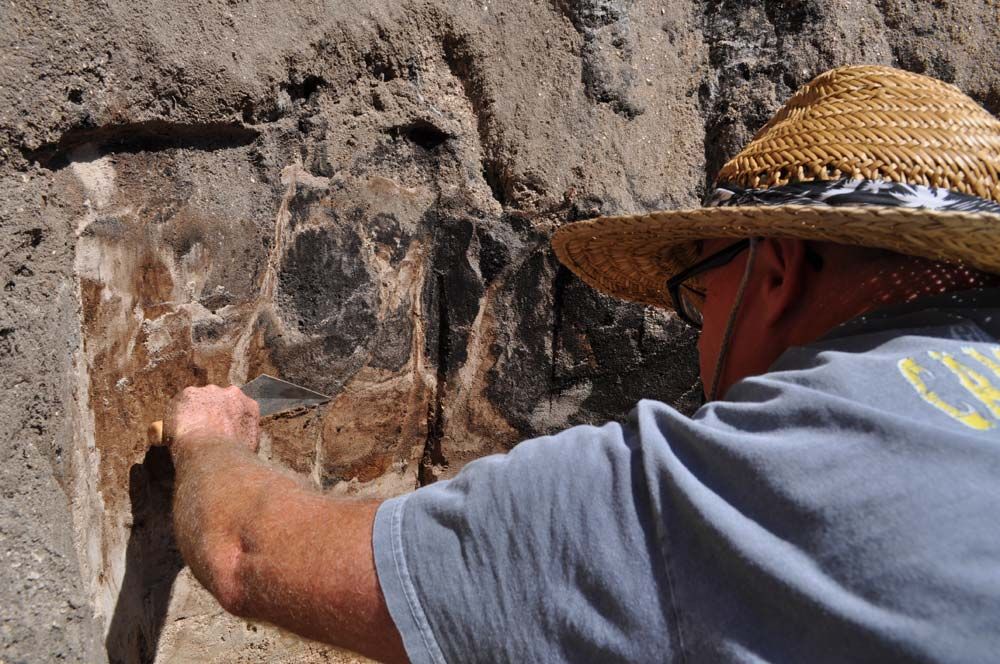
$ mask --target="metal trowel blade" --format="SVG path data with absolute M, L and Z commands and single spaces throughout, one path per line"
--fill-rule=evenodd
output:
M 329 401 L 331 397 L 316 392 L 303 387 L 274 377 L 267 374 L 263 374 L 241 387 L 242 392 L 258 403 L 261 417 L 290 410 L 315 406 Z

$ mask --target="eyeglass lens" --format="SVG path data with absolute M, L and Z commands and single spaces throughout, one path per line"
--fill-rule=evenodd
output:
M 705 297 L 700 293 L 683 284 L 679 290 L 680 299 L 680 303 L 683 308 L 683 313 L 693 322 L 700 327 L 703 322 L 701 307 Z

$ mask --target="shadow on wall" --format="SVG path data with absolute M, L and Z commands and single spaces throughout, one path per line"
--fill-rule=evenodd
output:
M 126 551 L 126 569 L 105 645 L 110 664 L 143 664 L 153 662 L 164 623 L 173 583 L 183 564 L 173 533 L 171 508 L 174 486 L 174 468 L 168 450 L 164 447 L 151 447 L 141 464 L 135 464 L 130 468 L 129 485 L 133 522 Z

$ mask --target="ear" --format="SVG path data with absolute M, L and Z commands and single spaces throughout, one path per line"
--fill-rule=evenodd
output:
M 813 269 L 807 259 L 806 243 L 802 240 L 788 239 L 764 238 L 758 242 L 754 271 L 758 276 L 759 303 L 763 308 L 760 313 L 765 323 L 771 326 L 779 325 L 799 308 L 807 287 L 808 280 Z

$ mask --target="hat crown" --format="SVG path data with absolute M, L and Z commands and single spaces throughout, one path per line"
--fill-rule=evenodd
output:
M 869 179 L 944 188 L 1000 203 L 1000 122 L 955 86 L 925 76 L 883 66 L 866 65 L 841 67 L 823 73 L 799 89 L 743 149 L 720 170 L 717 181 L 752 188 L 768 188 L 794 182 L 843 179 Z

